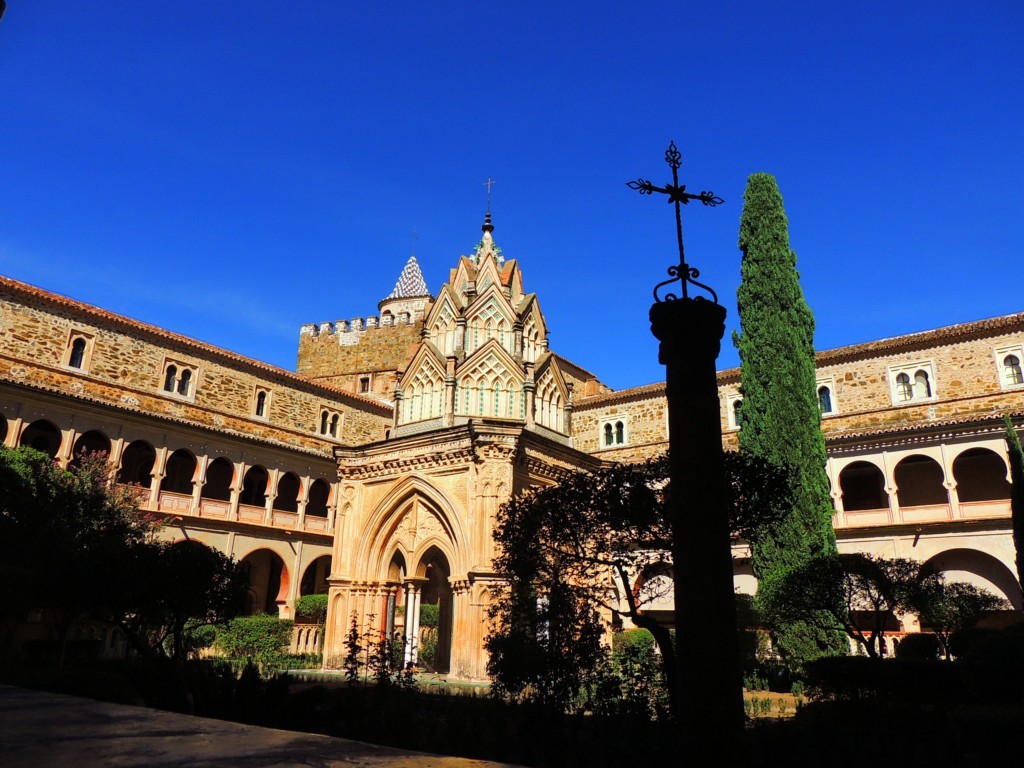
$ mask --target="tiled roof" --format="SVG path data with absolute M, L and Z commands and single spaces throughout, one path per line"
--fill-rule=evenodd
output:
M 314 381 L 308 377 L 268 364 L 210 344 L 145 323 L 0 275 L 0 291 L 33 298 L 55 306 L 64 307 L 102 321 L 107 322 L 125 329 L 146 335 L 163 342 L 173 343 L 235 364 L 240 364 L 276 377 L 299 387 L 318 390 L 348 401 L 354 406 L 377 412 L 383 415 L 390 413 L 392 409 L 371 398 L 350 392 L 322 383 Z
M 416 257 L 412 254 L 404 267 L 397 281 L 393 290 L 384 300 L 393 299 L 421 297 L 425 297 L 430 295 Z

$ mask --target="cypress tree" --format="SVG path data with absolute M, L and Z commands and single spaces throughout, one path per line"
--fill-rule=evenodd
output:
M 762 598 L 772 593 L 786 573 L 816 557 L 836 553 L 828 479 L 825 471 L 826 455 L 816 391 L 816 371 L 813 342 L 814 318 L 800 287 L 795 254 L 789 246 L 788 225 L 781 195 L 774 177 L 764 173 L 750 175 L 744 197 L 739 239 L 742 261 L 738 303 L 741 333 L 733 336 L 741 359 L 742 420 L 739 439 L 741 449 L 791 471 L 793 503 L 791 512 L 780 520 L 761 527 L 752 538 L 752 564 Z M 795 665 L 845 647 L 842 638 L 813 629 L 806 622 L 786 622 L 766 614 L 777 652 Z

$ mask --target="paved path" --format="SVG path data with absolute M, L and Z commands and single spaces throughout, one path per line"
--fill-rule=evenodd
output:
M 246 725 L 10 687 L 0 685 L 0 766 L 7 768 L 88 768 L 94 766 L 142 766 L 203 768 L 303 766 L 309 768 L 345 767 L 352 768 L 498 768 L 503 764 L 403 751 L 350 740 Z

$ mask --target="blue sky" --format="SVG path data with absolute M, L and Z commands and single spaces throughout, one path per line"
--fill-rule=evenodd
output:
M 0 273 L 281 366 L 293 369 L 300 324 L 370 315 L 395 282 L 413 243 L 432 291 L 478 240 L 491 176 L 495 241 L 522 266 L 527 290 L 538 292 L 555 349 L 618 388 L 662 380 L 647 320 L 651 289 L 676 257 L 671 207 L 625 187 L 632 178 L 670 179 L 662 154 L 672 138 L 683 152 L 682 183 L 725 197 L 723 207 L 684 209 L 687 255 L 729 308 L 728 329 L 738 326 L 734 297 L 739 278 L 738 226 L 746 178 L 758 170 L 775 174 L 782 189 L 806 297 L 816 315 L 818 349 L 1024 310 L 1021 243 L 1024 239 L 1024 45 L 1024 3 L 882 2 L 567 3 L 255 2 L 9 1 L 0 33 Z M 738 363 L 727 333 L 718 367 Z

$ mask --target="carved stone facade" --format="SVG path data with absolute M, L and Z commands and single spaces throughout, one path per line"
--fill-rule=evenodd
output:
M 249 562 L 253 576 L 252 608 L 290 616 L 297 596 L 311 591 L 330 592 L 323 663 L 340 667 L 348 627 L 407 636 L 406 659 L 417 660 L 420 606 L 437 604 L 440 620 L 433 667 L 466 678 L 485 677 L 484 637 L 494 573 L 492 530 L 499 505 L 530 487 L 557 484 L 568 472 L 652 457 L 667 448 L 667 411 L 663 383 L 613 392 L 592 374 L 548 349 L 548 330 L 537 296 L 526 292 L 518 261 L 503 259 L 488 216 L 477 251 L 460 259 L 435 296 L 428 293 L 415 259 L 410 259 L 391 294 L 378 304 L 379 316 L 301 327 L 297 374 L 0 277 L 0 438 L 7 445 L 35 444 L 66 466 L 81 450 L 105 450 L 119 481 L 143 486 L 145 508 L 169 520 L 166 537 L 201 541 Z M 1000 593 L 1021 608 L 1021 591 L 1014 581 L 1003 414 L 1024 422 L 1024 313 L 818 353 L 818 384 L 840 549 L 907 556 Z M 719 373 L 720 414 L 725 446 L 734 448 L 742 417 L 739 370 Z M 736 542 L 734 583 L 744 593 L 756 589 L 745 546 Z

